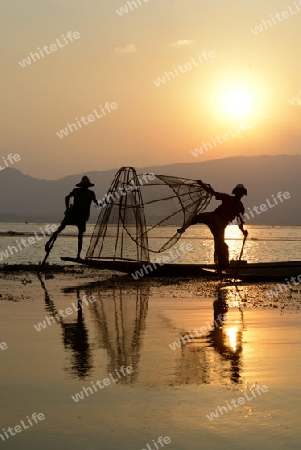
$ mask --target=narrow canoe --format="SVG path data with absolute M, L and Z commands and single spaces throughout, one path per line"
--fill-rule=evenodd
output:
M 61 257 L 63 261 L 79 263 L 100 269 L 111 270 L 131 274 L 136 275 L 137 279 L 147 276 L 148 277 L 204 277 L 213 278 L 220 277 L 215 270 L 216 266 L 212 264 L 165 264 L 161 266 L 155 263 L 120 260 L 85 259 L 79 260 L 75 258 Z M 301 261 L 266 262 L 258 263 L 248 263 L 242 260 L 237 271 L 237 261 L 231 261 L 229 269 L 223 272 L 224 276 L 230 278 L 237 278 L 244 281 L 289 281 L 294 282 L 294 279 L 301 282 Z

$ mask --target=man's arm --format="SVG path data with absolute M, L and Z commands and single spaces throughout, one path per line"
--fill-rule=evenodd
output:
M 216 198 L 216 200 L 220 200 L 222 201 L 229 197 L 231 197 L 229 194 L 223 193 L 218 192 L 214 190 L 210 184 L 206 184 L 201 181 L 202 180 L 197 180 L 197 183 L 205 189 L 205 190 Z
M 247 230 L 243 228 L 244 227 L 240 225 L 239 227 L 242 232 L 245 238 L 246 237 L 248 236 L 248 231 Z
M 239 228 L 243 234 L 245 238 L 246 237 L 248 236 L 248 231 L 244 229 L 244 221 L 242 217 L 243 215 L 244 214 L 240 215 L 239 222 L 238 220 L 239 224 Z
M 96 207 L 99 207 L 99 204 L 97 199 L 96 198 L 95 192 L 93 191 L 92 190 L 93 195 L 92 196 L 92 200 Z
M 70 202 L 70 198 L 74 196 L 73 191 L 72 192 L 68 194 L 65 198 L 65 202 L 66 212 L 69 208 Z
M 207 192 L 215 196 L 217 194 L 211 186 L 210 184 L 205 184 L 207 183 L 202 182 L 202 180 L 196 180 L 198 184 L 204 188 Z

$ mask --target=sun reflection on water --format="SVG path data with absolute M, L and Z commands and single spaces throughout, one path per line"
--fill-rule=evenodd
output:
M 227 328 L 225 329 L 226 337 L 226 345 L 232 349 L 235 352 L 237 348 L 237 342 L 238 326 L 233 326 L 235 327 Z

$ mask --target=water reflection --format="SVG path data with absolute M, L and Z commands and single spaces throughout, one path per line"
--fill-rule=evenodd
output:
M 228 290 L 220 288 L 218 290 L 218 297 L 214 304 L 215 315 L 220 313 L 222 316 L 222 327 L 215 329 L 217 333 L 221 333 L 221 335 L 218 344 L 215 348 L 222 356 L 226 360 L 230 362 L 230 375 L 231 381 L 236 383 L 240 381 L 240 373 L 242 364 L 241 360 L 242 354 L 242 345 L 244 324 L 243 317 L 243 311 L 240 307 L 235 309 L 231 309 L 231 316 L 229 313 L 228 301 L 227 296 Z
M 97 334 L 96 341 L 99 348 L 106 349 L 108 356 L 107 371 L 112 374 L 122 366 L 132 366 L 133 372 L 126 377 L 119 381 L 126 384 L 135 382 L 138 376 L 142 337 L 145 331 L 148 306 L 149 292 L 150 288 L 149 285 L 142 285 L 133 290 L 130 295 L 126 287 L 119 286 L 115 287 L 110 290 L 110 298 L 103 298 L 101 290 L 98 291 L 97 300 L 92 307 Z
M 232 349 L 231 350 L 235 352 L 237 347 L 237 339 L 238 327 L 231 327 L 226 330 L 226 338 L 229 338 L 227 339 L 226 340 L 226 346 L 228 346 Z
M 138 375 L 142 338 L 145 331 L 150 285 L 143 285 L 130 289 L 125 285 L 115 284 L 113 279 L 109 287 L 107 279 L 104 283 L 88 283 L 83 286 L 63 289 L 65 293 L 74 293 L 78 308 L 76 320 L 64 320 L 57 309 L 42 278 L 39 273 L 38 277 L 45 294 L 45 309 L 48 316 L 53 318 L 55 322 L 61 326 L 63 347 L 70 353 L 70 358 L 65 369 L 69 374 L 80 379 L 85 379 L 91 376 L 94 368 L 95 352 L 99 349 L 105 349 L 107 354 L 107 372 L 113 374 L 119 371 L 122 366 L 132 366 L 133 372 L 120 379 L 118 383 L 130 384 L 136 381 Z M 80 300 L 84 296 L 89 297 L 93 294 L 97 299 L 88 306 L 84 306 L 85 312 L 94 326 L 90 325 L 89 330 L 85 324 L 83 312 L 79 305 Z
M 123 284 L 114 281 L 96 282 L 77 287 L 63 289 L 64 293 L 74 294 L 76 301 L 86 295 L 94 295 L 97 300 L 84 308 L 84 315 L 79 308 L 76 320 L 64 319 L 59 316 L 56 307 L 47 290 L 44 282 L 40 277 L 40 281 L 45 293 L 45 307 L 48 314 L 60 318 L 57 322 L 61 327 L 63 345 L 69 356 L 65 370 L 74 377 L 85 379 L 104 369 L 107 374 L 118 372 L 122 366 L 133 368 L 132 372 L 118 381 L 123 384 L 133 384 L 138 382 L 138 374 L 140 384 L 151 383 L 156 385 L 171 384 L 232 384 L 241 382 L 242 359 L 243 315 L 241 308 L 229 308 L 229 304 L 233 303 L 233 293 L 219 286 L 216 292 L 217 297 L 213 304 L 213 320 L 209 321 L 205 332 L 193 336 L 189 332 L 177 334 L 177 317 L 173 309 L 162 312 L 159 305 L 154 309 L 146 336 L 146 325 L 151 283 Z M 142 368 L 141 361 L 142 343 L 145 338 L 146 342 Z M 180 345 L 172 351 L 169 344 L 179 339 Z M 187 343 L 180 342 L 183 335 L 191 336 Z M 97 368 L 94 361 L 98 361 L 99 368 Z M 189 308 L 184 314 L 190 315 Z M 203 320 L 199 314 L 197 321 Z
M 181 358 L 178 363 L 177 376 L 177 382 L 181 384 L 200 383 L 210 384 L 239 383 L 241 380 L 242 358 L 243 320 L 243 313 L 241 308 L 229 311 L 227 300 L 227 290 L 217 287 L 217 298 L 213 303 L 213 323 L 208 324 L 208 333 L 196 336 L 189 342 L 182 346 L 181 351 Z
M 49 317 L 51 317 L 61 326 L 62 334 L 62 340 L 64 347 L 70 354 L 70 360 L 67 367 L 65 369 L 68 373 L 81 379 L 84 379 L 89 376 L 91 371 L 93 368 L 93 362 L 91 346 L 89 342 L 89 334 L 85 324 L 80 303 L 80 293 L 77 289 L 77 319 L 71 322 L 64 320 L 55 307 L 55 303 L 51 298 L 41 275 L 37 275 L 45 294 L 45 309 Z

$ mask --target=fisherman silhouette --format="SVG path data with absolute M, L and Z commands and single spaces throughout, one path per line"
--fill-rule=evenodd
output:
M 98 203 L 94 192 L 88 188 L 94 186 L 87 176 L 83 176 L 81 182 L 75 185 L 78 187 L 73 189 L 65 198 L 65 203 L 66 207 L 65 216 L 59 227 L 52 235 L 45 246 L 45 251 L 49 254 L 50 251 L 59 233 L 68 225 L 74 225 L 78 227 L 78 248 L 77 259 L 80 259 L 80 254 L 82 249 L 83 235 L 86 230 L 86 222 L 88 221 L 90 214 L 90 208 L 92 201 L 98 207 Z M 70 200 L 72 196 L 74 199 L 73 205 L 70 206 Z
M 200 224 L 204 224 L 208 226 L 214 238 L 214 244 L 215 248 L 214 257 L 215 264 L 217 264 L 219 270 L 226 269 L 229 265 L 229 258 L 228 245 L 224 242 L 224 237 L 226 226 L 236 219 L 239 227 L 246 238 L 248 235 L 248 231 L 243 228 L 244 222 L 243 217 L 244 211 L 244 207 L 241 201 L 242 196 L 247 195 L 247 189 L 241 184 L 239 184 L 233 188 L 232 195 L 217 192 L 209 185 L 205 185 L 201 180 L 197 180 L 197 182 L 218 200 L 222 200 L 222 204 L 217 207 L 214 211 L 197 214 L 185 226 L 177 230 L 179 233 L 183 233 L 190 225 Z

